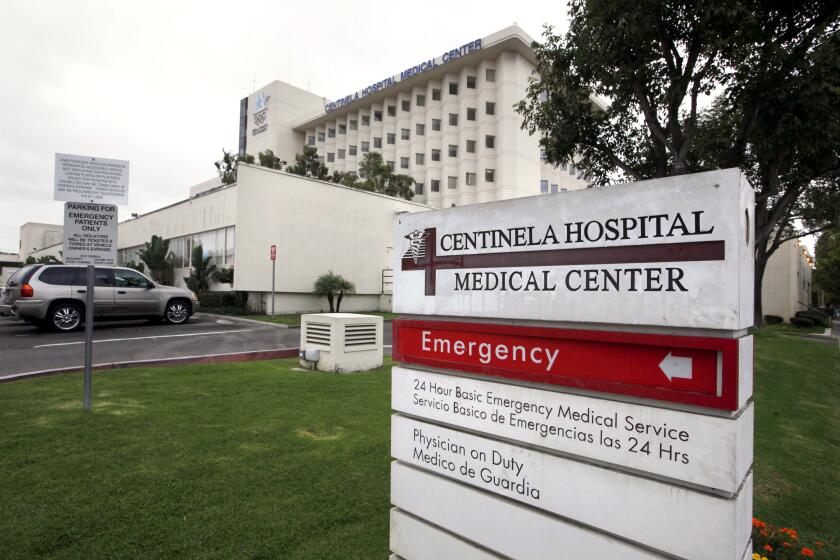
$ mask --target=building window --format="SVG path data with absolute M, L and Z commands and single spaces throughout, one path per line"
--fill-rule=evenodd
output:
M 448 188 L 451 189 L 456 189 L 457 187 L 457 177 L 455 176 L 448 176 Z
M 347 148 L 349 148 L 349 155 L 352 156 L 356 156 L 357 154 L 357 146 L 355 145 L 351 145 Z
M 487 82 L 495 82 L 495 76 L 496 78 L 495 69 L 491 68 L 487 68 L 485 74 L 485 78 Z
M 424 189 L 424 184 L 422 183 L 415 183 L 415 194 L 420 195 L 425 194 L 423 193 Z
M 432 100 L 435 101 L 440 101 L 441 99 L 441 89 L 432 89 Z
M 457 157 L 457 145 L 448 145 L 448 156 L 451 157 Z
M 557 193 L 558 191 L 558 185 L 556 184 L 552 184 L 551 187 L 551 193 Z
M 407 112 L 411 111 L 410 110 L 410 101 L 408 100 L 402 100 L 401 103 L 401 107 L 402 111 Z
M 338 149 L 338 159 L 345 159 L 345 149 Z
M 362 125 L 365 126 L 369 126 L 370 122 L 370 116 L 368 115 L 362 115 L 361 119 L 362 121 Z
M 365 141 L 361 142 L 361 150 L 364 154 L 365 153 L 369 152 L 369 148 L 370 146 L 369 142 Z
M 308 145 L 310 146 L 314 146 L 315 144 L 315 136 L 313 135 L 308 137 Z
M 317 134 L 319 143 L 320 142 L 324 142 L 325 140 L 325 133 L 323 132 L 318 132 Z
M 494 169 L 485 169 L 485 182 L 492 183 L 494 182 L 495 177 L 495 173 Z
M 347 125 L 345 124 L 339 124 L 338 128 L 339 134 L 346 134 L 347 130 Z
M 475 121 L 476 119 L 476 109 L 474 108 L 467 108 L 467 120 L 470 121 Z
M 576 171 L 575 166 L 572 164 L 570 164 L 568 169 L 570 175 L 575 175 Z
M 540 183 L 540 193 L 548 193 L 548 180 L 541 180 Z
M 450 95 L 457 95 L 458 93 L 458 84 L 455 82 L 450 82 L 448 85 Z
M 426 96 L 423 94 L 418 94 L 416 97 L 416 105 L 419 107 L 424 107 L 426 103 Z
M 377 121 L 381 122 L 383 117 L 382 112 L 381 110 L 375 110 L 374 113 L 374 120 Z
M 441 129 L 441 119 L 432 119 L 432 130 L 435 131 L 440 131 Z
M 416 135 L 422 136 L 425 135 L 425 124 L 417 123 L 416 126 Z
M 468 89 L 475 89 L 476 87 L 476 77 L 474 76 L 467 76 L 467 84 L 466 84 Z
M 352 130 L 357 130 L 358 128 L 358 121 L 356 120 L 350 120 L 349 123 L 349 129 Z
M 395 133 L 387 133 L 387 144 L 395 144 Z
M 374 148 L 382 148 L 382 138 L 380 137 L 375 137 L 373 138 L 374 144 Z
M 335 161 L 335 153 L 333 152 L 328 152 L 327 157 L 327 162 L 329 162 L 331 163 Z
M 432 161 L 440 161 L 441 157 L 441 151 L 438 149 L 432 149 L 431 156 Z
M 431 192 L 439 192 L 440 190 L 440 180 L 435 179 L 431 179 Z
M 466 140 L 466 152 L 469 153 L 475 153 L 476 151 L 476 141 L 474 140 Z
M 392 172 L 393 171 L 395 170 L 395 162 L 393 161 L 387 161 L 386 163 Z
M 476 175 L 475 173 L 467 172 L 465 177 L 467 186 L 475 186 L 476 184 Z
M 325 162 L 325 158 L 323 156 L 319 156 L 318 159 L 318 161 L 322 164 L 326 163 Z
M 401 157 L 401 168 L 404 169 L 408 169 L 409 167 L 409 158 L 407 157 Z
M 336 132 L 335 128 L 329 128 L 328 131 L 328 137 L 331 138 L 335 138 L 336 134 Z
M 486 106 L 485 111 L 487 115 L 495 115 L 495 102 L 488 102 L 490 101 L 486 102 Z
M 404 140 L 409 140 L 410 136 L 410 130 L 406 128 L 402 128 L 404 129 L 401 129 L 401 139 Z
M 457 126 L 458 124 L 458 114 L 456 113 L 449 113 L 449 125 L 452 126 Z
M 423 153 L 416 153 L 415 156 L 415 161 L 416 165 L 424 165 L 425 161 L 425 154 Z
M 495 136 L 491 135 L 486 135 L 485 138 L 485 147 L 491 149 L 495 148 Z
M 396 106 L 388 106 L 387 108 L 387 112 L 388 116 L 396 116 Z

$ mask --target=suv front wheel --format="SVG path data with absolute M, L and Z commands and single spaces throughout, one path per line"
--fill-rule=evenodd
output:
M 183 301 L 176 300 L 168 303 L 165 310 L 164 318 L 167 323 L 172 324 L 182 324 L 187 322 L 190 316 L 190 311 L 189 304 Z
M 50 328 L 56 331 L 63 332 L 70 332 L 76 330 L 82 323 L 82 307 L 77 304 L 71 303 L 62 303 L 52 307 L 47 320 Z

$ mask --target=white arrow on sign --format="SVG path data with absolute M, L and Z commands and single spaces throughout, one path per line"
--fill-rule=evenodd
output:
M 685 379 L 692 379 L 692 358 L 688 357 L 683 357 L 673 356 L 670 351 L 667 356 L 660 362 L 659 367 L 666 376 L 672 382 L 674 378 Z

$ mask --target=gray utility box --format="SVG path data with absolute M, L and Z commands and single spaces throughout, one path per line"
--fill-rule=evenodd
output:
M 345 373 L 370 370 L 383 365 L 383 318 L 378 316 L 347 313 L 320 313 L 301 315 L 300 357 L 302 366 L 328 372 Z

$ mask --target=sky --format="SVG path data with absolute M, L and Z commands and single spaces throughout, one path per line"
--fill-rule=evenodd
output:
M 0 251 L 17 252 L 19 228 L 25 222 L 62 223 L 62 202 L 52 201 L 55 152 L 130 160 L 129 205 L 120 207 L 120 220 L 187 198 L 189 187 L 216 176 L 213 164 L 225 149 L 237 150 L 239 99 L 276 78 L 334 100 L 417 62 L 516 23 L 536 40 L 547 22 L 563 32 L 568 27 L 564 1 L 534 2 L 486 1 L 405 3 L 392 1 L 306 2 L 90 1 L 13 2 L 3 8 L 3 32 L 0 36 Z

